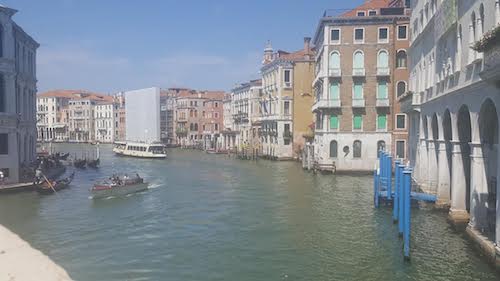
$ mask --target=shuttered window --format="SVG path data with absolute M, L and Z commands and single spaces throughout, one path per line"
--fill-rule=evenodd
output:
M 339 123 L 338 116 L 336 115 L 331 115 L 330 118 L 330 129 L 338 129 L 339 125 Z
M 388 91 L 387 82 L 385 81 L 379 81 L 378 84 L 378 90 L 377 94 L 378 94 L 377 98 L 380 99 L 387 99 L 388 97 Z
M 353 129 L 357 130 L 361 130 L 362 128 L 362 115 L 354 115 L 353 120 Z
M 377 118 L 377 128 L 380 129 L 386 129 L 387 123 L 387 116 L 385 115 L 378 115 Z
M 338 82 L 330 82 L 330 100 L 338 100 L 339 98 L 339 86 Z
M 362 99 L 363 97 L 363 87 L 362 83 L 359 82 L 355 82 L 354 87 L 354 99 Z

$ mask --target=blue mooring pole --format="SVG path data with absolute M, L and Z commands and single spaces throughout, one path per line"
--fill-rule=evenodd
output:
M 404 231 L 403 235 L 404 245 L 404 258 L 409 261 L 410 255 L 410 233 L 411 213 L 410 215 L 411 207 L 411 171 L 412 170 L 408 169 L 403 172 L 404 176 Z
M 393 222 L 397 222 L 398 220 L 398 211 L 399 203 L 400 189 L 398 185 L 398 171 L 399 171 L 398 167 L 401 161 L 397 160 L 395 162 L 395 186 L 394 190 L 393 209 Z
M 401 237 L 403 234 L 404 208 L 404 188 L 403 173 L 405 166 L 399 163 L 398 168 L 398 183 L 400 192 L 399 196 L 399 200 L 398 221 L 398 232 Z
M 379 206 L 379 196 L 378 189 L 379 181 L 379 177 L 377 173 L 377 168 L 375 168 L 374 171 L 374 204 L 377 209 Z
M 389 203 L 392 198 L 392 156 L 389 154 L 388 153 L 387 160 L 387 199 Z

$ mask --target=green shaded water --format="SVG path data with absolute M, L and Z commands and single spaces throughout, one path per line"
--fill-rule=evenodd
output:
M 79 171 L 70 189 L 62 191 L 54 196 L 40 196 L 34 192 L 0 196 L 0 221 L 65 268 L 74 279 L 81 280 L 498 280 L 500 276 L 479 255 L 461 233 L 454 232 L 446 221 L 446 214 L 426 209 L 414 210 L 412 236 L 412 263 L 404 263 L 396 226 L 392 222 L 390 208 L 373 209 L 372 200 L 372 177 L 319 175 L 305 172 L 294 162 L 241 161 L 220 155 L 210 155 L 195 151 L 170 150 L 168 160 L 151 160 L 115 157 L 108 146 L 101 146 L 101 168 L 97 171 L 91 170 Z M 135 172 L 139 172 L 151 185 L 151 190 L 126 197 L 92 201 L 88 190 L 96 179 L 104 178 L 115 172 Z M 65 151 L 79 149 L 77 145 L 61 145 L 60 150 Z

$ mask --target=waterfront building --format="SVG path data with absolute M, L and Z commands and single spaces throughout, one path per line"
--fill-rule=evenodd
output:
M 224 151 L 233 150 L 237 147 L 236 140 L 237 131 L 235 131 L 234 126 L 232 112 L 233 108 L 232 103 L 232 93 L 228 93 L 224 95 L 223 106 L 223 123 L 222 138 L 222 142 L 221 146 Z
M 175 122 L 176 143 L 184 147 L 211 148 L 216 149 L 216 143 L 220 144 L 219 137 L 222 130 L 223 122 L 223 101 L 225 93 L 218 91 L 199 91 L 188 89 L 182 89 L 178 94 L 176 99 Z
M 66 95 L 57 95 L 49 93 L 44 93 L 37 96 L 36 102 L 37 124 L 37 141 L 53 141 L 60 142 L 68 140 L 68 127 L 66 121 L 68 116 L 65 114 L 69 114 L 67 110 L 69 99 Z
M 259 102 L 262 91 L 262 87 L 261 79 L 256 79 L 236 86 L 232 91 L 230 95 L 230 103 L 231 103 L 228 114 L 230 116 L 224 116 L 225 120 L 230 119 L 232 124 L 232 128 L 235 144 L 239 151 L 244 150 L 248 153 L 255 152 L 260 148 L 260 142 L 258 136 L 258 128 L 253 127 L 253 121 L 255 122 L 260 116 L 260 106 Z M 230 133 L 228 137 L 232 137 Z
M 175 144 L 174 119 L 175 121 L 174 115 L 177 93 L 182 89 L 178 88 L 168 88 L 170 89 L 160 91 L 160 121 L 161 139 L 164 144 L 172 145 Z
M 314 83 L 315 101 L 312 109 L 315 114 L 314 147 L 314 159 L 319 169 L 343 171 L 372 171 L 378 155 L 378 150 L 386 148 L 397 158 L 406 158 L 407 131 L 406 126 L 406 115 L 401 113 L 396 101 L 397 97 L 405 93 L 408 79 L 407 64 L 407 55 L 409 32 L 409 12 L 403 1 L 388 1 L 370 0 L 347 12 L 338 15 L 333 11 L 326 11 L 320 21 L 314 37 L 314 44 L 316 48 L 316 66 Z
M 94 135 L 95 139 L 93 140 L 103 143 L 113 143 L 115 139 L 115 128 L 116 118 L 115 113 L 117 113 L 118 107 L 115 103 L 114 100 L 97 102 L 96 102 L 94 111 L 95 131 Z
M 456 223 L 468 223 L 467 233 L 480 243 L 487 256 L 500 264 L 500 207 L 500 190 L 496 179 L 500 173 L 498 141 L 499 137 L 497 109 L 500 105 L 500 46 L 498 42 L 500 18 L 500 2 L 496 0 L 460 1 L 455 0 L 427 1 L 412 1 L 412 12 L 411 16 L 412 36 L 410 54 L 410 91 L 400 98 L 403 109 L 410 115 L 410 143 L 412 147 L 409 160 L 414 169 L 415 179 L 423 190 L 437 193 L 439 203 L 450 207 L 450 219 Z
M 115 112 L 115 140 L 124 141 L 126 140 L 126 126 L 125 119 L 126 121 L 125 106 L 125 97 L 123 92 L 120 92 L 114 95 L 114 101 L 116 105 L 117 109 Z
M 261 69 L 262 78 L 261 113 L 259 120 L 261 124 L 261 155 L 276 159 L 290 159 L 299 157 L 304 145 L 303 133 L 307 132 L 308 126 L 314 119 L 310 109 L 313 102 L 313 96 L 312 84 L 314 76 L 314 52 L 310 45 L 310 38 L 304 38 L 304 49 L 291 53 L 280 50 L 274 52 L 270 43 L 265 47 L 263 65 Z
M 151 142 L 161 142 L 160 131 L 160 89 L 156 87 L 151 88 L 148 88 L 124 92 L 125 102 L 126 141 Z
M 3 174 L 5 183 L 14 183 L 24 179 L 20 167 L 36 159 L 36 104 L 35 99 L 37 78 L 36 77 L 36 50 L 40 45 L 18 25 L 13 21 L 12 16 L 18 11 L 4 6 L 0 6 L 0 59 L 2 63 L 0 69 L 0 170 Z

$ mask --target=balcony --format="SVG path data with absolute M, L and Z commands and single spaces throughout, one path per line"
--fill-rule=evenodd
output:
M 175 132 L 176 132 L 176 135 L 181 136 L 186 136 L 188 132 L 186 128 L 177 128 Z
M 483 60 L 484 64 L 483 69 L 479 74 L 482 79 L 490 83 L 497 85 L 500 81 L 500 45 L 496 44 L 484 51 L 484 56 Z
M 388 67 L 377 67 L 377 76 L 389 76 L 390 74 L 390 68 Z
M 177 120 L 177 122 L 182 123 L 187 122 L 187 118 L 185 117 L 178 117 Z
M 341 108 L 341 103 L 340 99 L 323 99 L 325 100 L 320 100 L 313 104 L 312 109 L 313 112 L 318 111 L 316 110 L 320 109 Z
M 352 102 L 352 107 L 355 108 L 361 108 L 365 107 L 365 101 L 362 97 L 361 99 L 353 99 Z
M 387 98 L 377 98 L 376 101 L 376 107 L 389 107 L 390 103 L 389 104 L 389 99 Z
M 239 111 L 238 113 L 233 114 L 233 117 L 234 121 L 238 123 L 247 122 L 249 121 L 248 117 L 248 113 Z
M 365 75 L 365 68 L 353 68 L 353 71 L 352 76 L 355 77 L 364 77 Z
M 330 68 L 328 73 L 330 77 L 339 78 L 341 77 L 341 69 L 339 68 Z

